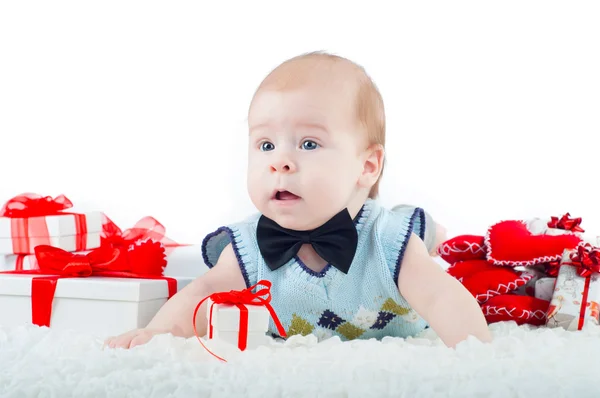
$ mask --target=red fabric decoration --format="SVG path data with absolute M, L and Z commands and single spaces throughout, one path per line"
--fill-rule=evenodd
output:
M 465 287 L 476 299 L 481 304 L 485 303 L 493 297 L 511 292 L 526 284 L 534 275 L 526 272 L 519 272 L 509 268 L 495 266 L 484 260 L 470 260 L 456 263 L 448 268 L 447 272 L 461 282 Z
M 485 243 L 487 248 L 487 257 L 489 261 L 497 265 L 510 266 L 528 266 L 560 260 L 565 249 L 573 249 L 583 240 L 575 234 L 553 235 L 532 235 L 523 221 L 503 221 L 494 225 L 489 229 L 485 239 Z
M 486 259 L 485 236 L 469 235 L 461 235 L 448 240 L 438 246 L 437 252 L 440 257 L 448 263 L 453 264 L 459 261 Z
M 462 282 L 465 277 L 469 277 L 474 275 L 480 272 L 501 269 L 493 265 L 484 260 L 469 260 L 467 261 L 459 261 L 451 265 L 447 270 L 448 273 L 457 279 Z
M 138 242 L 134 245 L 134 249 L 127 252 L 127 260 L 130 268 L 130 272 L 138 274 L 147 273 L 157 275 L 162 275 L 167 264 L 165 253 L 166 253 L 165 249 L 161 243 L 150 240 Z
M 507 294 L 494 297 L 489 300 L 481 307 L 487 322 L 492 323 L 504 321 L 515 321 L 518 325 L 527 324 L 535 326 L 543 326 L 546 322 L 546 311 L 548 310 L 550 302 L 529 296 L 522 296 Z

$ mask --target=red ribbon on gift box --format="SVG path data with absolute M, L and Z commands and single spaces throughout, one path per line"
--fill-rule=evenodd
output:
M 13 249 L 13 253 L 20 254 L 28 254 L 32 251 L 30 237 L 35 237 L 38 245 L 47 245 L 51 244 L 45 217 L 56 215 L 71 215 L 75 218 L 76 234 L 76 251 L 81 251 L 86 249 L 87 239 L 86 241 L 87 227 L 85 214 L 71 213 L 63 211 L 72 207 L 72 202 L 64 195 L 60 195 L 55 198 L 32 193 L 26 193 L 16 196 L 6 202 L 0 210 L 0 217 L 4 217 L 11 218 L 11 234 Z
M 260 280 L 254 285 L 246 289 L 239 291 L 220 292 L 207 296 L 198 303 L 194 311 L 193 318 L 193 328 L 196 336 L 202 346 L 213 356 L 222 361 L 226 362 L 226 360 L 216 355 L 205 346 L 198 334 L 196 326 L 196 319 L 197 313 L 200 307 L 206 300 L 211 299 L 212 303 L 210 309 L 208 327 L 209 338 L 213 337 L 213 329 L 212 320 L 213 308 L 215 304 L 227 304 L 237 306 L 240 312 L 240 328 L 238 338 L 238 348 L 242 351 L 246 349 L 248 332 L 248 310 L 246 305 L 257 305 L 264 306 L 269 312 L 276 326 L 281 337 L 286 337 L 285 330 L 270 303 L 271 299 L 270 289 L 272 285 L 270 281 L 264 280 Z M 252 291 L 260 285 L 265 286 L 254 293 Z
M 567 213 L 560 218 L 552 216 L 550 220 L 547 225 L 551 228 L 560 229 L 566 230 L 574 232 L 586 232 L 580 227 L 581 221 L 582 223 L 582 218 L 571 218 L 569 213 Z
M 114 248 L 106 246 L 95 249 L 86 254 L 79 254 L 68 252 L 58 248 L 46 245 L 41 245 L 34 248 L 39 269 L 33 270 L 9 271 L 1 272 L 9 274 L 38 275 L 42 276 L 32 278 L 31 300 L 32 304 L 32 323 L 41 326 L 50 326 L 53 300 L 58 280 L 64 278 L 77 278 L 93 276 L 104 277 L 144 279 L 161 279 L 166 281 L 168 285 L 168 295 L 169 299 L 177 292 L 177 279 L 163 276 L 163 270 L 166 265 L 164 249 L 159 242 L 146 241 L 137 245 L 129 250 L 122 248 Z
M 565 264 L 577 267 L 577 272 L 579 276 L 586 277 L 590 276 L 593 272 L 600 272 L 600 248 L 593 246 L 589 243 L 579 244 L 576 249 L 569 254 L 569 261 L 567 262 L 554 261 L 546 264 L 546 273 L 550 276 L 557 277 L 562 264 Z
M 576 250 L 570 253 L 570 261 L 569 265 L 573 265 L 578 267 L 578 274 L 583 277 L 587 277 L 596 272 L 600 272 L 600 248 L 595 247 L 588 243 L 578 245 Z

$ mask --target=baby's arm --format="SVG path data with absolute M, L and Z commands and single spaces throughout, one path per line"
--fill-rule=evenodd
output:
M 435 225 L 435 230 L 434 243 L 430 247 L 426 248 L 429 250 L 429 254 L 434 257 L 438 256 L 437 250 L 439 246 L 443 243 L 448 240 L 447 232 L 446 228 L 442 225 L 436 222 Z
M 231 245 L 228 245 L 223 251 L 216 265 L 177 294 L 172 297 L 158 312 L 147 327 L 153 329 L 176 330 L 181 337 L 194 337 L 192 322 L 193 313 L 196 306 L 202 299 L 211 294 L 216 292 L 245 289 L 246 287 L 240 268 Z M 201 337 L 205 334 L 207 321 L 206 316 L 206 301 L 198 311 L 196 329 Z
M 447 240 L 447 232 L 444 226 L 436 222 L 428 212 L 424 211 L 425 217 L 425 235 L 423 240 L 425 244 L 427 250 L 431 256 L 437 256 L 437 247 Z
M 422 240 L 417 236 L 412 234 L 409 240 L 400 269 L 398 280 L 398 284 L 400 292 L 410 305 L 418 314 L 424 318 L 447 346 L 453 347 L 471 335 L 483 342 L 490 342 L 492 337 L 482 312 L 475 298 L 466 290 L 462 284 L 443 270 L 430 256 Z
M 134 330 L 106 340 L 106 345 L 113 348 L 131 348 L 138 345 L 147 343 L 155 334 L 168 333 L 187 338 L 195 336 L 192 323 L 194 309 L 201 300 L 212 293 L 233 290 L 242 290 L 246 288 L 245 282 L 232 247 L 228 245 L 220 256 L 217 264 L 203 275 L 196 279 L 168 300 L 144 329 Z M 206 332 L 207 321 L 206 316 L 206 300 L 199 309 L 196 319 L 196 325 L 199 336 L 204 336 Z

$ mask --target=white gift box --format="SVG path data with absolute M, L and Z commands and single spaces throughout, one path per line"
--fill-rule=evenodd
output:
M 535 283 L 535 297 L 543 300 L 550 301 L 552 298 L 555 286 L 556 278 L 552 277 L 545 277 L 538 279 Z
M 102 229 L 102 212 L 86 212 L 77 214 L 68 214 L 22 218 L 16 218 L 0 217 L 0 254 L 33 254 L 35 246 L 42 245 L 50 245 L 71 252 L 78 250 L 90 250 L 100 246 L 100 236 Z M 77 219 L 81 219 L 81 224 L 78 229 Z
M 164 275 L 169 276 L 197 277 L 202 275 L 208 271 L 208 267 L 205 263 L 202 254 L 202 246 L 198 244 L 193 245 L 181 246 L 170 249 L 169 255 L 167 257 L 167 264 L 164 271 Z
M 236 305 L 222 304 L 214 304 L 212 311 L 212 321 L 211 318 L 211 307 L 213 303 L 210 299 L 207 302 L 207 313 L 208 325 L 212 324 L 212 336 L 207 328 L 207 335 L 209 339 L 213 339 L 225 342 L 238 348 L 240 325 L 240 310 Z M 246 349 L 254 349 L 262 345 L 267 344 L 270 339 L 266 334 L 269 324 L 270 314 L 266 307 L 257 305 L 245 305 L 248 311 L 248 324 Z
M 166 280 L 96 277 L 85 278 L 64 278 L 58 280 L 52 306 L 50 329 L 70 329 L 93 334 L 103 338 L 120 334 L 133 329 L 145 327 L 168 299 L 168 286 Z M 31 284 L 32 275 L 0 274 L 0 325 L 15 326 L 32 323 Z M 176 278 L 178 291 L 191 282 L 193 278 Z
M 38 269 L 37 261 L 34 254 L 24 255 L 16 255 L 0 255 L 0 271 L 28 270 L 33 270 Z

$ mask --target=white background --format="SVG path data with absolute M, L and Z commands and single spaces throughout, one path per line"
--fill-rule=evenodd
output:
M 171 239 L 196 244 L 212 229 L 255 212 L 245 187 L 247 107 L 254 90 L 268 72 L 285 59 L 307 51 L 326 50 L 349 58 L 364 66 L 383 92 L 388 118 L 387 168 L 382 183 L 381 200 L 387 206 L 406 202 L 422 206 L 448 227 L 451 235 L 464 233 L 483 234 L 490 223 L 509 218 L 549 217 L 567 212 L 584 218 L 583 227 L 600 235 L 599 153 L 600 111 L 600 10 L 599 2 L 509 1 L 393 2 L 271 1 L 209 2 L 103 1 L 0 2 L 0 203 L 23 191 L 55 196 L 64 192 L 79 208 L 101 209 L 125 229 L 147 214 L 164 223 Z

